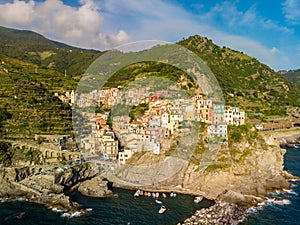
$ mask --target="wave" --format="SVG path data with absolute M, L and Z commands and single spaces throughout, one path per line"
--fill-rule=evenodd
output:
M 280 200 L 276 199 L 269 199 L 267 200 L 268 204 L 275 205 L 290 205 L 291 203 L 292 202 L 288 199 L 284 199 Z
M 63 210 L 55 208 L 52 208 L 50 207 L 53 212 L 61 213 L 66 212 L 67 212 L 67 210 Z
M 68 213 L 66 212 L 62 214 L 61 217 L 65 217 L 70 218 L 79 217 L 83 214 L 80 212 Z
M 256 207 L 251 207 L 247 209 L 246 213 L 250 214 L 254 214 L 258 212 L 258 208 Z
M 292 195 L 297 195 L 297 194 L 294 190 L 290 189 L 283 189 L 284 192 Z
M 288 181 L 293 181 L 291 182 L 299 181 L 299 179 L 288 179 Z M 292 183 L 292 187 L 294 185 L 295 186 L 297 185 L 293 184 Z

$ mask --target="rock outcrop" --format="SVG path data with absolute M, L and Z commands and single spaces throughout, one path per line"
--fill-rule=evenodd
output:
M 83 182 L 79 185 L 78 190 L 81 194 L 89 197 L 102 198 L 112 197 L 116 197 L 111 190 L 109 190 L 107 185 L 108 181 L 102 177 L 101 176 L 97 176 L 89 180 L 87 180 Z
M 180 224 L 180 223 L 177 225 L 186 225 L 203 224 L 201 225 L 210 224 L 226 225 L 229 224 L 237 224 L 245 219 L 245 212 L 246 210 L 233 203 L 229 203 L 225 202 L 217 201 L 216 204 L 208 208 L 202 208 L 201 210 L 197 210 L 192 216 L 184 221 L 184 223 Z
M 97 175 L 97 171 L 94 170 L 89 167 L 87 163 L 86 166 L 82 166 L 72 167 L 69 169 L 65 171 L 58 173 L 55 174 L 54 179 L 54 183 L 57 184 L 64 186 L 66 189 L 71 188 L 76 185 L 83 181 L 91 179 Z
M 0 173 L 0 180 L 1 184 L 0 189 L 0 198 L 17 199 L 21 197 L 29 201 L 41 204 L 45 204 L 51 207 L 72 212 L 78 210 L 77 207 L 79 204 L 75 202 L 71 202 L 69 198 L 65 193 L 66 190 L 73 190 L 79 187 L 81 192 L 86 195 L 93 197 L 114 197 L 113 193 L 107 188 L 107 181 L 102 181 L 102 178 L 96 177 L 97 171 L 93 170 L 87 163 L 72 167 L 71 167 L 65 171 L 52 171 L 48 169 L 48 172 L 38 173 L 34 173 L 42 169 L 38 167 L 11 168 L 1 168 Z
M 243 206 L 255 205 L 258 202 L 262 201 L 262 197 L 270 191 L 291 187 L 288 181 L 291 177 L 283 168 L 285 150 L 280 148 L 280 142 L 274 139 L 270 134 L 258 136 L 254 139 L 245 138 L 241 141 L 230 146 L 223 146 L 215 160 L 212 160 L 211 165 L 204 171 L 199 171 L 199 165 L 190 161 L 186 161 L 186 163 L 182 163 L 182 159 L 178 158 L 177 162 L 181 162 L 182 167 L 177 173 L 172 166 L 166 167 L 164 171 L 160 167 L 150 166 L 147 171 L 142 164 L 140 167 L 144 173 L 142 175 L 138 173 L 138 166 L 131 167 L 127 166 L 123 167 L 123 171 L 118 172 L 117 176 L 114 174 L 107 178 L 113 181 L 116 186 L 128 188 L 163 191 L 173 191 L 190 194 L 198 195 L 202 195 L 209 199 L 218 199 L 234 203 Z M 159 177 L 160 174 L 167 174 L 168 167 L 172 169 L 170 176 L 165 179 L 158 182 L 152 182 L 152 185 L 147 185 L 135 182 L 138 178 L 133 175 L 142 176 L 142 180 L 147 180 L 152 181 L 155 177 Z

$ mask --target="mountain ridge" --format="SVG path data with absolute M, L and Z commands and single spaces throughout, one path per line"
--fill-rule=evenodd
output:
M 100 51 L 96 50 L 86 49 L 74 47 L 57 41 L 53 41 L 46 38 L 42 35 L 32 31 L 26 30 L 19 30 L 3 27 L 0 26 L 0 53 L 1 53 L 10 57 L 19 59 L 28 62 L 33 63 L 44 68 L 54 69 L 60 72 L 75 75 L 79 75 L 83 74 L 89 64 L 91 64 L 96 58 L 102 54 Z
M 227 104 L 239 107 L 246 111 L 248 118 L 262 121 L 266 120 L 270 116 L 281 117 L 292 116 L 289 112 L 291 108 L 299 108 L 300 104 L 300 89 L 266 65 L 261 63 L 256 59 L 241 52 L 225 47 L 216 46 L 212 41 L 205 37 L 198 35 L 194 35 L 178 42 L 177 44 L 184 46 L 199 56 L 210 68 L 216 77 L 222 89 Z M 61 43 L 49 40 L 41 35 L 31 31 L 20 31 L 8 28 L 0 27 L 0 47 L 1 53 L 5 60 L 12 61 L 9 65 L 9 71 L 14 73 L 12 78 L 21 80 L 26 77 L 33 83 L 36 89 L 41 85 L 47 89 L 48 93 L 55 92 L 62 94 L 66 91 L 76 89 L 76 85 L 79 81 L 81 76 L 92 62 L 104 52 L 89 50 L 84 50 Z M 119 84 L 121 79 L 131 79 L 132 75 L 142 74 L 151 75 L 157 69 L 162 75 L 168 78 L 180 77 L 180 73 L 175 72 L 178 70 L 165 64 L 141 62 L 141 63 L 124 68 L 116 73 L 109 81 L 110 84 Z M 13 94 L 12 92 L 2 85 L 2 92 L 8 94 Z M 32 109 L 36 108 L 38 103 L 32 100 L 30 105 Z M 29 38 L 33 35 L 37 39 Z M 11 74 L 4 74 L 8 78 Z M 21 73 L 27 75 L 22 77 Z M 20 61 L 13 60 L 12 58 L 20 60 Z M 23 39 L 24 34 L 27 38 Z M 174 77 L 170 77 L 173 73 Z

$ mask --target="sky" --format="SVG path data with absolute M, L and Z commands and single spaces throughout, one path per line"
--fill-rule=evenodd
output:
M 183 1 L 179 0 L 72 0 L 28 0 L 24 1 L 16 0 L 0 0 L 0 25 L 13 28 L 31 30 L 39 33 L 50 39 L 66 43 L 74 46 L 104 50 L 114 48 L 120 45 L 132 42 L 146 40 L 160 40 L 170 42 L 175 42 L 196 34 L 207 37 L 218 45 L 228 47 L 245 53 L 256 58 L 276 70 L 300 69 L 300 0 L 187 0 Z

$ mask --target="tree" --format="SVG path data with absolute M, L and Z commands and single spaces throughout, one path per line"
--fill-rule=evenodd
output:
M 0 142 L 0 163 L 4 165 L 5 166 L 11 166 L 12 164 L 12 160 L 14 153 L 11 143 L 5 142 Z

